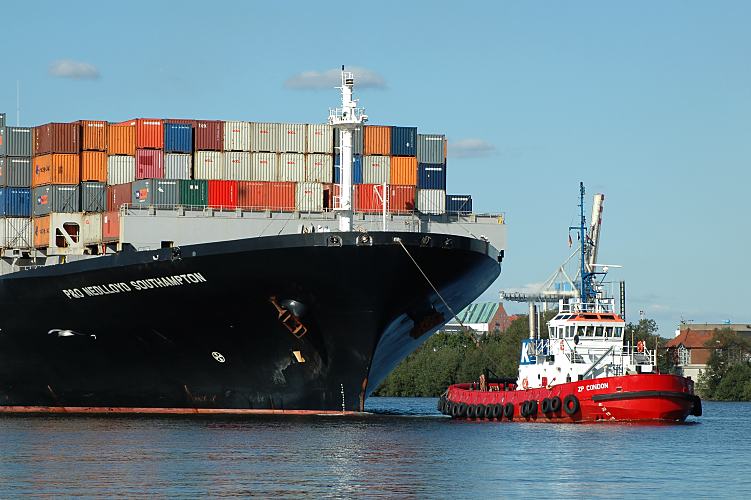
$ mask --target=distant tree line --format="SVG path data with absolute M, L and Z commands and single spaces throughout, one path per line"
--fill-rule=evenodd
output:
M 705 370 L 700 374 L 697 386 L 697 391 L 704 399 L 730 401 L 751 401 L 751 343 L 730 329 L 724 329 L 716 331 L 711 339 L 704 344 L 712 351 Z

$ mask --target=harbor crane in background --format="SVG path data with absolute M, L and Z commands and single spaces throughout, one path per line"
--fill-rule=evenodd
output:
M 596 274 L 606 274 L 610 267 L 622 267 L 617 265 L 603 265 L 597 263 L 602 221 L 602 215 L 605 195 L 598 193 L 594 195 L 590 228 L 585 233 L 586 221 L 584 215 L 584 185 L 580 183 L 581 202 L 579 207 L 581 220 L 580 226 L 569 227 L 569 243 L 571 243 L 571 230 L 580 231 L 579 238 L 580 245 L 541 286 L 539 291 L 533 292 L 500 291 L 500 301 L 522 302 L 529 303 L 529 313 L 530 338 L 539 338 L 539 327 L 542 320 L 540 315 L 547 310 L 547 304 L 573 298 L 580 299 L 584 302 L 590 302 L 598 290 L 592 288 L 601 286 L 592 277 Z M 625 282 L 620 282 L 620 314 L 625 320 Z M 573 277 L 566 269 L 578 254 L 580 258 L 580 265 Z M 537 304 L 543 304 L 543 311 L 538 310 Z

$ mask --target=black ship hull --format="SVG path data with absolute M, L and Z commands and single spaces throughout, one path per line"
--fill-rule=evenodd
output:
M 146 251 L 135 251 L 13 273 L 0 278 L 0 411 L 175 411 L 363 411 L 365 398 L 405 356 L 452 317 L 445 303 L 456 313 L 477 297 L 500 275 L 499 252 L 486 242 L 465 237 L 385 232 L 359 236 L 355 233 L 321 233 L 255 238 Z M 420 269 L 440 292 L 436 294 Z

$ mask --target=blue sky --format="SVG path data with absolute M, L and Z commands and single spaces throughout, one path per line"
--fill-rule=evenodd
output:
M 476 210 L 507 213 L 509 240 L 502 277 L 484 297 L 491 299 L 500 288 L 519 288 L 544 281 L 568 255 L 567 227 L 575 221 L 579 180 L 584 180 L 590 193 L 606 193 L 601 261 L 625 266 L 612 277 L 627 280 L 629 317 L 637 320 L 639 309 L 658 321 L 661 335 L 670 336 L 681 318 L 698 322 L 751 322 L 748 251 L 751 246 L 748 194 L 751 184 L 751 3 L 742 1 L 520 2 L 351 2 L 348 15 L 339 14 L 335 3 L 287 2 L 43 2 L 9 2 L 3 6 L 4 45 L 0 105 L 15 125 L 16 79 L 21 80 L 21 122 L 27 125 L 84 118 L 118 121 L 133 117 L 184 117 L 270 121 L 321 122 L 339 99 L 335 90 L 326 90 L 326 72 L 344 64 L 361 68 L 368 87 L 356 92 L 374 124 L 417 125 L 422 132 L 445 133 L 449 136 L 448 182 L 451 193 L 473 193 Z

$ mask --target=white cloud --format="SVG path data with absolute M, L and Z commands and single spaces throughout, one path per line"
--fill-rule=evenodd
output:
M 88 63 L 66 59 L 53 62 L 49 68 L 49 74 L 56 77 L 79 79 L 98 79 L 100 75 L 98 69 L 93 65 Z
M 341 73 L 340 69 L 331 69 L 323 71 L 305 71 L 292 76 L 285 81 L 284 87 L 297 90 L 312 90 L 329 89 L 341 85 Z M 381 75 L 370 69 L 358 67 L 348 67 L 344 70 L 351 71 L 354 75 L 356 88 L 367 88 L 386 89 L 386 84 L 385 80 Z
M 448 155 L 457 158 L 477 158 L 489 156 L 495 152 L 495 146 L 484 140 L 475 138 L 468 138 L 455 141 L 456 142 L 449 141 L 448 148 Z

